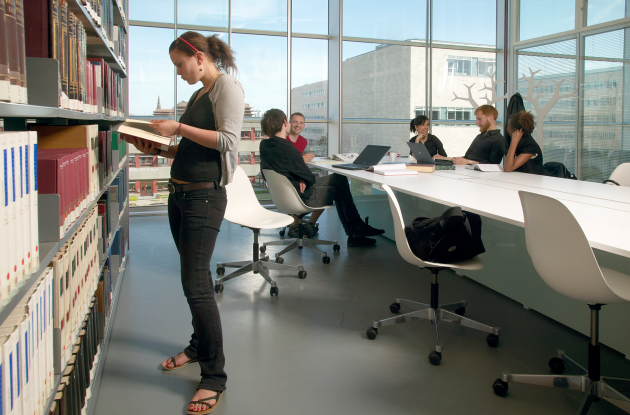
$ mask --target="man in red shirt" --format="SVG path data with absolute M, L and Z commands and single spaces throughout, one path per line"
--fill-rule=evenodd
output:
M 308 143 L 306 139 L 299 134 L 305 129 L 305 118 L 303 114 L 298 112 L 296 112 L 291 115 L 289 122 L 290 122 L 290 131 L 287 140 L 291 141 L 296 149 L 301 153 L 303 158 L 305 162 L 311 161 L 314 157 L 314 153 L 308 153 L 304 154 L 304 151 Z

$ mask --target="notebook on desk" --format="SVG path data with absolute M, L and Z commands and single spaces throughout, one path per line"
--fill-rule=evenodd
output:
M 332 167 L 351 170 L 366 170 L 375 165 L 377 165 L 389 150 L 391 146 L 368 145 L 359 155 L 353 163 L 343 164 L 337 164 Z

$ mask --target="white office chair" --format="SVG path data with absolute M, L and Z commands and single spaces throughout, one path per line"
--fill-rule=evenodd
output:
M 317 253 L 322 255 L 322 260 L 324 264 L 330 263 L 330 258 L 327 254 L 315 246 L 320 245 L 333 245 L 333 251 L 339 251 L 340 247 L 336 241 L 332 241 L 313 239 L 303 239 L 304 233 L 302 219 L 305 215 L 321 209 L 328 209 L 333 206 L 327 206 L 314 208 L 306 206 L 289 180 L 284 176 L 272 170 L 267 169 L 263 169 L 263 174 L 268 186 L 272 199 L 279 210 L 287 214 L 298 216 L 298 238 L 281 240 L 263 243 L 263 245 L 260 249 L 261 253 L 265 253 L 268 245 L 289 245 L 281 251 L 275 254 L 276 262 L 282 264 L 285 260 L 280 256 L 296 248 L 301 249 L 305 247 Z
M 602 183 L 626 187 L 630 187 L 630 163 L 625 163 L 618 165 L 612 173 L 608 180 L 606 180 Z
M 402 304 L 422 307 L 420 310 L 373 322 L 373 326 L 368 328 L 366 335 L 371 341 L 377 337 L 379 327 L 404 323 L 414 320 L 431 320 L 435 327 L 437 340 L 435 350 L 429 354 L 429 361 L 434 365 L 439 365 L 442 358 L 442 345 L 439 337 L 438 322 L 443 321 L 457 324 L 477 330 L 489 333 L 486 340 L 490 347 L 497 347 L 499 340 L 500 328 L 489 326 L 467 318 L 463 317 L 467 303 L 463 301 L 442 305 L 438 304 L 438 272 L 445 269 L 479 270 L 484 268 L 482 261 L 477 257 L 466 261 L 450 264 L 435 263 L 423 261 L 412 252 L 407 240 L 403 218 L 397 199 L 390 187 L 382 184 L 382 189 L 387 193 L 394 222 L 396 244 L 398 251 L 405 261 L 421 268 L 427 268 L 433 273 L 433 279 L 431 287 L 431 305 L 398 298 L 390 306 L 390 311 L 395 314 L 399 314 Z
M 277 296 L 279 292 L 276 282 L 272 280 L 269 274 L 269 270 L 283 270 L 292 269 L 298 271 L 299 278 L 306 278 L 307 273 L 301 265 L 295 266 L 269 263 L 266 256 L 259 258 L 259 248 L 258 237 L 260 229 L 273 229 L 285 226 L 294 220 L 287 215 L 271 211 L 261 206 L 258 201 L 249 179 L 241 167 L 237 167 L 232 182 L 226 186 L 227 197 L 228 201 L 224 219 L 241 226 L 251 229 L 254 233 L 253 254 L 253 260 L 225 263 L 217 263 L 217 273 L 220 278 L 216 279 L 214 288 L 216 293 L 223 293 L 223 283 L 234 278 L 249 272 L 262 275 L 264 279 L 271 284 L 270 294 Z M 238 268 L 237 270 L 225 276 L 225 268 Z
M 585 235 L 576 219 L 565 205 L 553 198 L 529 192 L 519 191 L 524 217 L 527 250 L 539 275 L 551 288 L 564 295 L 587 303 L 591 311 L 591 330 L 588 354 L 588 370 L 582 367 L 559 350 L 556 358 L 552 358 L 548 363 L 554 375 L 536 375 L 503 373 L 502 379 L 497 379 L 493 385 L 494 392 L 502 397 L 508 392 L 508 382 L 515 382 L 583 391 L 585 394 L 578 412 L 583 415 L 587 413 L 592 402 L 604 397 L 613 399 L 618 406 L 627 405 L 626 410 L 630 407 L 630 399 L 616 390 L 610 384 L 627 391 L 630 386 L 630 380 L 607 378 L 608 384 L 600 377 L 600 348 L 598 336 L 599 314 L 602 305 L 616 303 L 630 303 L 630 276 L 610 269 L 600 267 Z M 567 365 L 576 375 L 559 376 L 564 370 Z

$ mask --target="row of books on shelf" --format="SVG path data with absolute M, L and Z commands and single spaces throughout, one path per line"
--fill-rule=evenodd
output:
M 43 414 L 54 388 L 53 305 L 53 268 L 47 268 L 31 289 L 0 327 L 0 346 L 3 350 L 0 354 L 1 413 L 13 415 L 31 414 L 36 415 Z
M 8 298 L 11 292 L 16 289 L 21 281 L 39 269 L 39 194 L 59 194 L 59 239 L 62 239 L 119 168 L 126 158 L 127 146 L 118 133 L 110 131 L 99 131 L 96 125 L 80 126 L 32 126 L 29 132 L 0 132 L 0 161 L 5 168 L 0 168 L 0 234 L 9 236 L 0 240 L 0 300 Z M 116 206 L 116 221 L 120 216 L 126 196 L 126 170 L 116 179 L 104 196 L 117 200 L 122 195 L 121 204 Z
M 105 60 L 100 58 L 88 58 L 87 50 L 89 41 L 83 23 L 68 6 L 68 2 L 73 0 L 8 0 L 0 3 L 5 13 L 0 12 L 0 101 L 4 101 L 24 104 L 28 104 L 26 57 L 43 58 L 50 58 L 58 61 L 58 106 L 65 109 L 121 117 L 125 114 L 123 83 L 121 76 L 112 70 Z M 126 54 L 126 30 L 113 24 L 113 16 L 98 21 L 105 21 L 103 33 L 109 33 L 108 45 L 123 67 Z M 110 13 L 113 8 L 112 0 L 95 0 L 91 13 L 98 17 Z M 24 14 L 25 6 L 29 13 Z

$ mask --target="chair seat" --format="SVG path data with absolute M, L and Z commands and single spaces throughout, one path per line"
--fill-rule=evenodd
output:
M 606 282 L 615 295 L 620 299 L 616 299 L 611 296 L 611 300 L 607 303 L 625 303 L 630 301 L 630 275 L 625 274 L 608 268 L 600 267 L 602 273 Z
M 274 212 L 267 209 L 258 204 L 253 206 L 243 207 L 237 210 L 235 209 L 231 211 L 228 208 L 225 213 L 224 219 L 241 226 L 257 229 L 272 229 L 285 227 L 293 223 L 293 218 L 285 214 Z
M 448 268 L 470 270 L 480 270 L 484 268 L 484 265 L 480 258 L 477 256 L 469 260 L 447 264 L 443 263 L 436 263 L 432 262 L 424 261 L 414 255 L 413 258 L 405 257 L 404 259 L 408 262 L 414 265 L 424 268 L 430 267 L 443 268 Z

